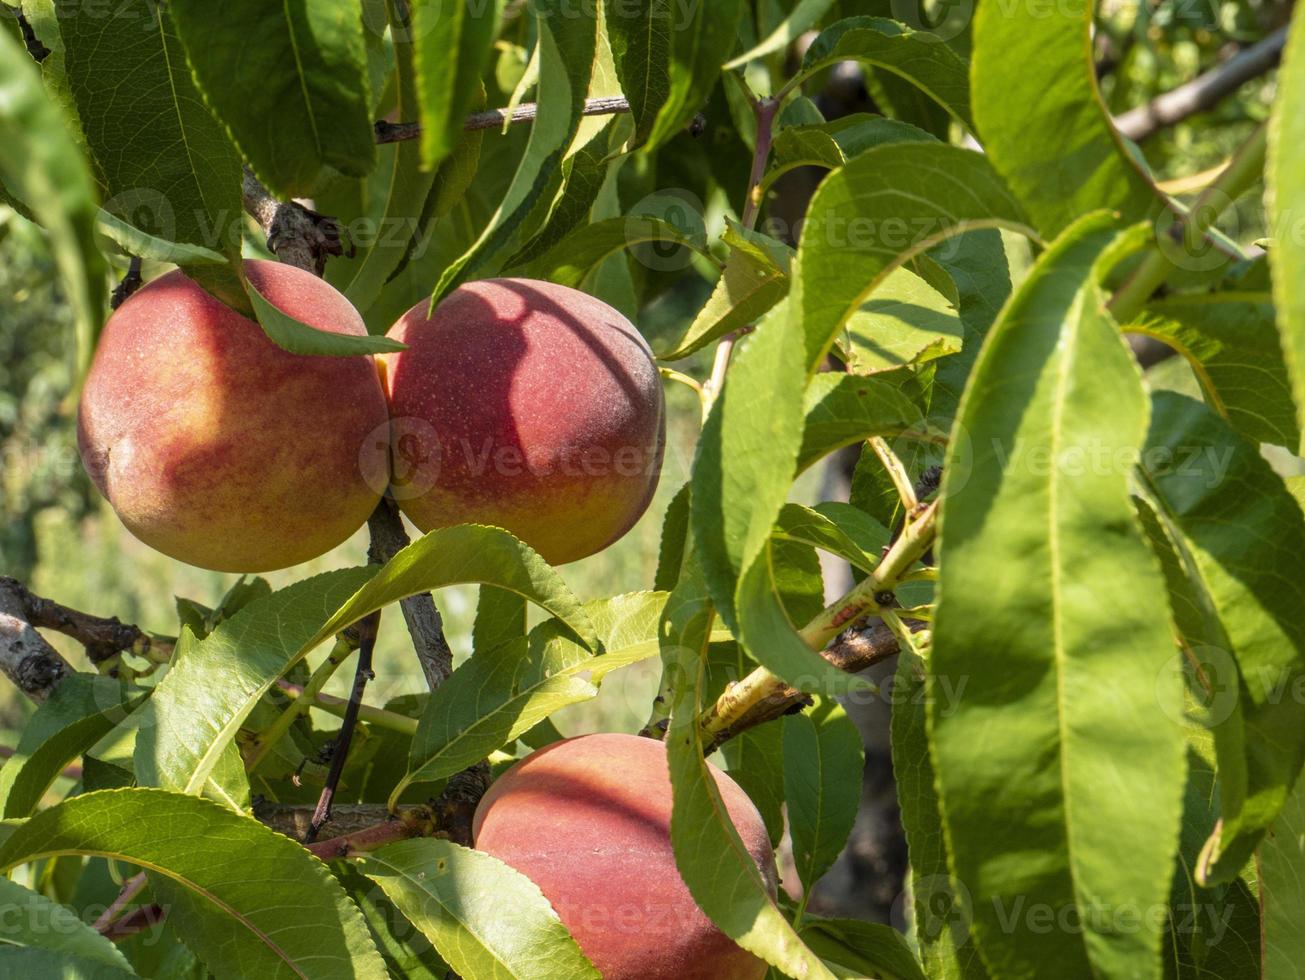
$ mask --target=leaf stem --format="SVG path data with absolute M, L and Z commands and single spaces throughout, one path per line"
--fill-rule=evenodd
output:
M 919 505 L 914 485 L 904 464 L 882 437 L 874 436 L 866 441 L 888 474 L 901 500 L 905 512 L 909 514 L 915 512 Z
M 396 712 L 363 703 L 358 706 L 358 720 L 407 736 L 415 735 L 418 724 L 417 720 Z M 316 693 L 308 706 L 315 708 L 342 719 L 349 705 L 349 700 L 324 693 Z M 281 679 L 276 685 L 280 690 L 303 701 L 306 700 L 305 687 Z
M 1231 158 L 1227 167 L 1199 196 L 1188 211 L 1166 231 L 1174 240 L 1167 246 L 1157 243 L 1146 254 L 1143 260 L 1110 300 L 1108 308 L 1118 323 L 1124 326 L 1136 316 L 1150 298 L 1178 268 L 1167 253 L 1168 248 L 1181 248 L 1190 254 L 1194 251 L 1222 213 L 1246 190 L 1262 177 L 1266 154 L 1267 123 L 1261 125 Z
M 884 614 L 886 603 L 885 593 L 891 593 L 932 544 L 936 531 L 938 502 L 934 501 L 923 508 L 914 520 L 910 520 L 871 574 L 841 598 L 827 607 L 798 633 L 810 649 L 819 652 L 849 624 L 869 614 Z M 740 718 L 759 703 L 786 690 L 789 684 L 765 668 L 759 667 L 725 691 L 699 722 L 706 744 L 716 744 L 718 736 L 732 729 Z

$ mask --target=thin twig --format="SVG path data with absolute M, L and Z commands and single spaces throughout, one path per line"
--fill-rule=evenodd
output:
M 1278 65 L 1286 39 L 1288 29 L 1284 26 L 1254 44 L 1239 51 L 1227 60 L 1193 80 L 1159 96 L 1148 103 L 1123 113 L 1115 118 L 1115 125 L 1123 135 L 1136 142 L 1141 142 L 1161 130 L 1212 107 L 1247 81 L 1265 74 Z
M 114 923 L 122 914 L 126 907 L 144 888 L 147 883 L 146 873 L 142 871 L 127 880 L 114 900 L 97 919 L 93 925 L 94 929 L 102 934 L 106 934 Z
M 306 688 L 283 679 L 277 681 L 278 689 L 296 699 L 296 709 L 300 711 L 313 707 L 342 718 L 348 709 L 350 701 L 319 691 L 306 694 Z M 366 704 L 358 705 L 358 719 L 410 737 L 416 734 L 418 721 L 405 715 Z
M 348 754 L 357 721 L 358 711 L 367 682 L 374 677 L 372 669 L 372 660 L 380 617 L 378 610 L 359 622 L 359 652 L 354 681 L 348 705 L 335 741 L 328 775 L 312 819 L 304 840 L 304 844 L 311 844 L 316 838 L 322 827 L 329 821 L 333 802 Z
M 523 103 L 511 109 L 492 109 L 469 115 L 464 122 L 463 131 L 477 131 L 532 121 L 538 116 L 538 105 L 534 103 Z M 421 134 L 421 124 L 412 122 L 392 123 L 378 120 L 374 126 L 377 143 L 384 144 L 420 138 Z M 581 113 L 586 116 L 618 114 L 630 111 L 629 103 L 623 96 L 586 99 Z

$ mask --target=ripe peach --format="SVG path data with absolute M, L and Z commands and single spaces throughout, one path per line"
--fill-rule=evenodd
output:
M 428 320 L 425 301 L 403 315 L 388 334 L 410 349 L 382 357 L 394 428 L 394 491 L 404 512 L 423 531 L 466 522 L 496 525 L 515 533 L 555 565 L 594 554 L 622 536 L 644 512 L 655 489 L 665 441 L 665 411 L 660 377 L 647 344 L 626 317 L 598 299 L 566 286 L 524 279 L 494 279 L 464 284 L 446 297 Z
M 758 980 L 767 973 L 767 965 L 720 932 L 696 904 L 676 869 L 669 833 L 672 798 L 665 744 L 656 740 L 623 734 L 594 734 L 551 744 L 522 760 L 497 779 L 477 808 L 473 824 L 474 845 L 522 872 L 539 886 L 581 947 L 606 980 Z M 711 768 L 729 815 L 773 895 L 776 887 L 776 868 L 765 825 L 754 804 L 726 774 Z
M 144 543 L 176 559 L 219 571 L 258 572 L 292 565 L 320 555 L 340 543 L 364 523 L 384 491 L 387 408 L 372 357 L 297 356 L 275 346 L 257 324 L 220 303 L 178 270 L 146 284 L 111 316 L 104 330 L 80 402 L 78 439 L 84 466 L 129 530 Z M 309 325 L 334 333 L 365 335 L 360 315 L 338 291 L 308 272 L 275 262 L 251 261 L 244 265 L 249 279 L 275 307 Z M 367 440 L 380 438 L 381 450 L 368 453 Z

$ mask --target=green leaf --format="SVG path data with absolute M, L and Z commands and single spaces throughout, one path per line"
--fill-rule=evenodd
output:
M 463 280 L 490 274 L 513 246 L 518 230 L 553 180 L 579 128 L 595 58 L 597 39 L 594 7 L 574 8 L 564 0 L 540 0 L 529 7 L 535 12 L 539 38 L 535 53 L 540 58 L 539 107 L 524 154 L 497 210 L 472 246 L 444 270 L 432 294 L 432 305 Z
M 331 332 L 315 328 L 284 313 L 264 297 L 252 282 L 245 279 L 245 292 L 252 306 L 258 322 L 270 339 L 280 347 L 294 354 L 326 356 L 353 356 L 406 350 L 406 345 L 384 336 L 373 336 Z
M 135 972 L 99 961 L 89 959 L 56 949 L 20 948 L 0 945 L 0 977 L 4 980 L 27 980 L 34 977 L 57 977 L 61 980 L 124 980 L 138 976 Z
M 965 688 L 944 675 L 936 677 L 936 693 L 927 692 L 925 661 L 913 650 L 901 650 L 894 677 L 890 728 L 892 759 L 902 823 L 908 846 L 909 868 L 909 893 L 901 899 L 927 975 L 935 980 L 987 980 L 988 974 L 968 931 L 973 915 L 971 896 L 951 878 L 934 766 L 930 756 L 928 722 L 930 698 L 941 698 L 944 709 L 951 710 Z
M 91 793 L 72 798 L 29 819 L 0 845 L 0 866 L 5 869 L 55 855 L 81 853 L 135 864 L 147 870 L 155 896 L 191 947 L 217 976 L 385 978 L 385 968 L 361 917 L 324 865 L 293 841 L 248 818 L 205 800 L 154 789 L 123 789 Z
M 728 767 L 728 774 L 745 792 L 757 807 L 767 828 L 770 841 L 774 848 L 779 846 L 784 834 L 784 770 L 783 725 L 766 724 L 748 729 L 731 738 L 721 746 L 720 752 Z
M 492 856 L 442 839 L 416 839 L 394 843 L 366 855 L 358 862 L 358 868 L 381 887 L 389 899 L 429 938 L 441 955 L 460 976 L 489 980 L 536 977 L 599 978 L 597 973 L 537 886 L 529 879 Z
M 675 137 L 695 115 L 719 79 L 722 60 L 732 52 L 737 41 L 736 29 L 745 7 L 743 0 L 713 0 L 709 3 L 671 4 L 669 40 L 669 92 L 663 100 L 644 146 L 649 152 Z
M 1281 230 L 1269 251 L 1268 259 L 1272 272 L 1273 293 L 1278 312 L 1278 325 L 1296 406 L 1299 428 L 1305 431 L 1305 287 L 1305 242 L 1300 234 L 1287 233 L 1305 212 L 1305 168 L 1301 167 L 1300 147 L 1305 145 L 1305 18 L 1294 16 L 1283 55 L 1275 101 L 1269 126 L 1265 202 L 1268 212 L 1266 219 L 1267 227 Z
M 77 673 L 66 677 L 26 724 L 13 757 L 0 768 L 0 810 L 5 818 L 25 817 L 31 814 L 64 768 L 125 720 L 134 707 L 147 695 L 143 690 L 126 687 L 113 678 Z
M 993 166 L 1004 178 L 1040 232 L 1048 239 L 1058 234 L 1078 216 L 1091 209 L 1112 209 L 1134 221 L 1158 209 L 1158 194 L 1112 124 L 1098 91 L 1091 39 L 1095 2 L 1046 8 L 1029 5 L 1003 6 L 992 2 L 978 9 L 973 28 L 972 100 L 979 138 Z
M 635 127 L 632 146 L 642 145 L 651 133 L 659 112 L 670 93 L 670 57 L 674 11 L 672 0 L 655 0 L 634 4 L 626 3 L 621 0 L 605 0 L 604 8 L 605 22 L 616 71 L 622 91 L 630 105 Z
M 492 49 L 501 3 L 496 0 L 473 4 L 460 0 L 415 0 L 411 13 L 422 131 L 420 150 L 425 169 L 432 169 L 455 148 L 462 134 L 464 120 L 471 109 Z
M 789 291 L 789 269 L 793 250 L 777 240 L 745 228 L 727 219 L 727 226 L 720 239 L 730 250 L 723 272 L 706 304 L 699 312 L 684 335 L 669 353 L 659 355 L 659 359 L 669 361 L 683 358 L 735 330 L 748 326 L 776 305 Z
M 886 277 L 869 300 L 846 321 L 847 338 L 845 342 L 847 370 L 855 374 L 868 374 L 926 362 L 959 351 L 962 345 L 963 327 L 952 302 L 918 275 L 906 268 L 897 268 Z
M 623 217 L 605 219 L 577 229 L 544 254 L 531 262 L 525 271 L 527 277 L 547 280 L 576 288 L 609 256 L 643 243 L 655 243 L 685 247 L 707 255 L 705 241 L 687 235 L 680 229 L 662 219 L 640 215 L 628 215 Z
M 1300 966 L 1305 960 L 1305 935 L 1299 927 L 1305 913 L 1305 785 L 1299 785 L 1278 816 L 1259 850 L 1258 866 L 1263 918 L 1263 980 L 1291 980 L 1299 975 Z
M 860 804 L 862 777 L 865 761 L 860 733 L 836 700 L 821 697 L 810 709 L 783 718 L 785 793 L 795 866 L 806 896 L 837 859 L 853 827 Z
M 332 861 L 331 869 L 352 901 L 358 906 L 392 977 L 401 977 L 405 980 L 447 980 L 450 968 L 439 956 L 432 943 L 404 916 L 379 887 L 350 864 Z
M 1207 403 L 1240 431 L 1252 439 L 1296 449 L 1301 441 L 1290 384 L 1275 323 L 1273 302 L 1267 294 L 1219 293 L 1176 297 L 1150 304 L 1138 319 L 1126 325 L 1125 330 L 1152 336 L 1178 351 L 1192 367 Z
M 723 67 L 727 70 L 742 67 L 748 62 L 785 48 L 810 28 L 817 24 L 833 4 L 834 0 L 799 0 L 788 15 L 782 19 L 769 35 L 747 51 L 725 63 Z
M 558 574 L 531 548 L 501 528 L 467 524 L 433 530 L 402 549 L 325 622 L 306 646 L 307 650 L 379 608 L 412 595 L 456 584 L 487 584 L 519 594 L 561 620 L 589 649 L 597 649 L 598 639 L 590 619 Z
M 460 771 L 518 737 L 562 707 L 594 698 L 608 672 L 657 655 L 658 647 L 656 628 L 665 597 L 663 593 L 635 593 L 587 604 L 605 652 L 599 656 L 572 640 L 555 621 L 546 621 L 525 637 L 479 650 L 430 695 L 410 747 L 408 772 L 390 794 L 394 803 L 410 784 L 434 781 Z
M 902 935 L 890 926 L 856 920 L 807 917 L 800 931 L 803 939 L 841 977 L 858 977 L 873 976 L 889 980 L 925 980 L 925 975 Z
M 748 950 L 792 976 L 823 980 L 834 976 L 813 952 L 809 950 L 777 907 L 753 859 L 734 828 L 706 762 L 698 719 L 706 706 L 703 701 L 707 655 L 713 611 L 705 580 L 696 562 L 690 561 L 666 604 L 660 631 L 664 668 L 676 679 L 670 727 L 666 739 L 673 794 L 671 837 L 679 873 L 697 903 L 724 933 Z
M 1305 601 L 1305 521 L 1298 503 L 1251 442 L 1238 434 L 1200 402 L 1164 391 L 1154 396 L 1152 427 L 1141 463 L 1147 486 L 1191 560 L 1195 584 L 1218 617 L 1223 661 L 1231 655 L 1239 673 L 1238 696 L 1213 718 L 1222 803 L 1220 822 L 1201 857 L 1196 879 L 1202 884 L 1230 880 L 1237 875 L 1284 804 L 1305 760 L 1305 704 L 1291 694 L 1305 677 L 1305 626 L 1296 612 Z M 1231 682 L 1231 669 L 1214 674 L 1221 682 Z
M 199 793 L 214 772 L 245 719 L 277 679 L 317 642 L 308 642 L 318 627 L 375 573 L 374 567 L 334 571 L 305 580 L 251 603 L 220 624 L 207 638 L 197 641 L 184 631 L 168 670 L 149 701 L 133 717 L 139 725 L 134 761 L 138 781 L 145 786 L 156 786 L 184 793 Z
M 816 73 L 843 61 L 856 61 L 867 67 L 899 76 L 917 87 L 972 132 L 976 129 L 970 115 L 969 81 L 965 62 L 940 38 L 927 32 L 918 32 L 899 22 L 882 17 L 851 17 L 833 24 L 818 36 L 807 50 L 797 79 L 802 82 Z
M 71 909 L 5 878 L 0 877 L 0 906 L 6 910 L 3 942 L 23 947 L 55 950 L 101 964 L 105 964 L 130 972 L 128 961 L 110 941 L 81 920 Z M 0 973 L 14 968 L 0 960 Z
M 172 242 L 147 234 L 104 210 L 100 210 L 96 216 L 96 230 L 116 243 L 127 254 L 149 260 L 184 266 L 224 264 L 229 263 L 229 257 L 202 246 Z
M 932 140 L 927 132 L 897 120 L 857 112 L 825 123 L 782 127 L 776 135 L 771 154 L 771 164 L 759 186 L 758 194 L 764 196 L 779 177 L 800 167 L 815 166 L 835 170 L 866 149 L 890 143 Z
M 200 90 L 262 182 L 281 198 L 311 195 L 328 167 L 350 176 L 364 176 L 376 163 L 376 147 L 370 111 L 363 22 L 359 3 L 330 0 L 305 0 L 292 4 L 271 4 L 258 0 L 235 0 L 217 5 L 206 0 L 172 0 L 169 7 Z
M 878 555 L 867 552 L 830 517 L 819 511 L 797 504 L 791 503 L 784 505 L 777 520 L 773 537 L 806 544 L 842 558 L 855 567 L 867 572 L 872 570 L 877 561 Z
M 516 593 L 490 586 L 481 586 L 473 628 L 472 647 L 474 653 L 487 652 L 493 650 L 507 642 L 525 637 L 528 633 L 527 621 L 528 607 L 524 598 Z
M 847 322 L 891 271 L 913 256 L 956 234 L 982 227 L 1004 227 L 1036 238 L 1017 204 L 984 156 L 972 151 L 932 142 L 892 144 L 866 150 L 824 181 L 814 195 L 800 238 L 794 294 L 806 328 L 807 372 L 814 372 Z
M 330 261 L 327 278 L 361 311 L 368 311 L 388 280 L 407 259 L 426 222 L 425 209 L 433 204 L 431 191 L 438 179 L 449 176 L 441 169 L 422 169 L 422 146 L 417 140 L 404 140 L 379 148 L 378 166 L 363 195 L 368 205 L 357 220 L 364 231 L 363 242 L 353 236 L 356 252 Z M 392 31 L 392 44 L 395 67 L 392 84 L 395 100 L 393 112 L 400 120 L 416 119 L 420 112 L 412 33 L 425 40 L 418 27 L 410 30 L 400 26 Z M 480 134 L 469 134 L 465 142 L 478 152 Z M 384 22 L 369 26 L 370 31 L 384 30 Z M 423 138 L 430 132 L 423 124 Z M 450 159 L 451 171 L 458 165 Z
M 56 4 L 69 86 L 79 112 L 88 147 L 105 196 L 104 210 L 154 238 L 215 251 L 227 256 L 230 264 L 197 266 L 191 271 L 196 280 L 226 301 L 244 305 L 238 270 L 242 228 L 241 161 L 222 126 L 206 109 L 194 83 L 168 9 L 150 0 L 123 0 L 108 17 L 96 6 L 62 0 Z
M 1144 225 L 1118 237 L 1110 217 L 1095 213 L 1079 221 L 1045 251 L 994 327 L 973 370 L 957 424 L 968 438 L 954 441 L 945 464 L 937 605 L 929 664 L 930 726 L 933 761 L 955 878 L 973 896 L 974 928 L 985 961 L 995 976 L 1160 976 L 1161 923 L 1122 921 L 1125 910 L 1163 907 L 1170 888 L 1184 778 L 1184 736 L 1173 720 L 1181 698 L 1181 680 L 1165 667 L 1173 654 L 1164 582 L 1137 527 L 1129 494 L 1129 466 L 1142 448 L 1148 407 L 1135 363 L 1105 309 L 1098 283 L 1108 270 L 1143 244 Z M 1039 916 L 1077 906 L 1075 929 L 1043 928 Z
M 668 592 L 675 587 L 685 560 L 688 541 L 690 514 L 690 485 L 686 483 L 676 493 L 667 507 L 662 527 L 657 566 L 654 578 L 654 589 Z
M 829 372 L 824 372 L 812 379 L 806 393 L 802 443 L 798 458 L 798 470 L 803 471 L 837 449 L 860 442 L 872 436 L 895 437 L 901 435 L 926 441 L 937 439 L 925 426 L 920 411 L 897 385 L 886 379 Z
M 79 377 L 88 368 L 103 317 L 105 266 L 94 241 L 95 191 L 82 151 L 70 134 L 67 120 L 46 95 L 39 73 L 18 42 L 8 35 L 0 36 L 0 183 L 22 202 L 50 235 L 51 250 L 74 313 Z

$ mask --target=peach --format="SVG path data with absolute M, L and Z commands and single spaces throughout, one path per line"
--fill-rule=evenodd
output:
M 178 270 L 149 282 L 109 317 L 81 397 L 77 438 L 86 470 L 128 529 L 147 545 L 184 562 L 220 571 L 255 572 L 285 567 L 321 555 L 347 538 L 364 523 L 385 489 L 388 411 L 372 357 L 298 356 L 277 347 L 253 321 L 226 307 Z M 365 335 L 364 320 L 341 293 L 308 272 L 275 262 L 251 261 L 244 264 L 249 279 L 274 306 L 305 323 L 332 333 Z
M 767 965 L 720 932 L 696 904 L 677 871 L 669 835 L 672 799 L 665 743 L 626 734 L 596 734 L 555 742 L 521 760 L 496 780 L 477 808 L 473 824 L 474 845 L 523 873 L 538 885 L 605 980 L 756 980 L 766 975 Z M 713 766 L 711 770 L 728 812 L 773 896 L 776 888 L 776 868 L 765 825 L 755 806 L 737 784 Z
M 382 357 L 394 429 L 394 492 L 404 513 L 423 531 L 460 523 L 494 524 L 516 534 L 556 565 L 601 551 L 628 531 L 647 508 L 657 482 L 665 441 L 665 409 L 660 377 L 647 343 L 623 315 L 598 299 L 566 286 L 524 279 L 493 279 L 465 284 L 446 296 L 429 319 L 425 301 L 407 312 L 388 333 L 410 349 Z

